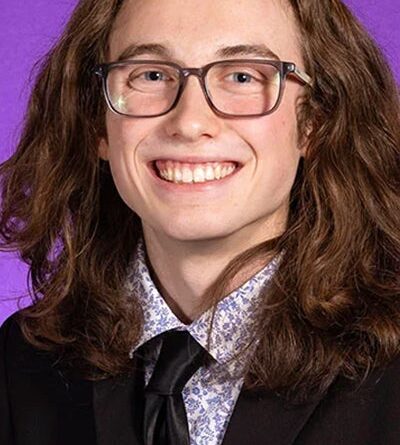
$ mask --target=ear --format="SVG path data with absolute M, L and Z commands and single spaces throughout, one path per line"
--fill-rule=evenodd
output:
M 108 150 L 109 148 L 107 140 L 105 138 L 101 138 L 99 143 L 98 152 L 100 158 L 106 161 L 108 161 Z

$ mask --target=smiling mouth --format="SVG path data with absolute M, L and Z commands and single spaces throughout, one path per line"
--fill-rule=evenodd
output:
M 173 161 L 156 160 L 151 163 L 153 170 L 160 179 L 165 181 L 177 184 L 192 184 L 214 182 L 220 180 L 233 174 L 241 168 L 240 164 L 234 161 L 197 163 L 184 163 Z

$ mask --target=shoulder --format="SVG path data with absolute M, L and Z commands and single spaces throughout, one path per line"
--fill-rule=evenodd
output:
M 26 354 L 30 347 L 24 339 L 22 332 L 19 326 L 19 312 L 15 312 L 4 321 L 0 328 L 0 356 L 3 362 L 7 365 L 14 362 L 19 357 L 26 357 Z
M 381 406 L 388 405 L 393 405 L 397 410 L 400 405 L 400 354 L 397 354 L 391 361 L 391 362 L 382 369 L 374 370 L 367 382 L 367 389 L 368 389 L 375 394 Z
M 19 315 L 19 311 L 9 316 L 0 326 L 0 345 L 4 348 L 9 345 L 10 341 L 18 339 L 19 341 L 22 340 L 22 334 L 18 322 Z
M 327 396 L 324 401 L 327 405 L 337 408 L 339 405 L 344 414 L 348 411 L 353 413 L 356 412 L 360 415 L 364 412 L 366 418 L 379 415 L 379 412 L 383 409 L 400 414 L 399 405 L 400 407 L 400 354 L 397 354 L 388 364 L 371 370 L 364 379 L 356 381 L 350 381 L 347 379 L 339 377 L 329 390 Z
M 373 369 L 364 380 L 350 381 L 343 377 L 339 377 L 331 386 L 326 394 L 317 402 L 316 407 L 301 434 L 301 443 L 346 444 L 377 444 L 394 445 L 400 443 L 400 424 L 398 420 L 400 413 L 400 356 L 396 356 L 384 367 Z
M 20 310 L 9 316 L 3 323 L 0 328 L 0 357 L 6 367 L 10 370 L 17 372 L 25 370 L 50 370 L 56 358 L 50 353 L 36 348 L 25 339 L 19 324 L 20 316 Z

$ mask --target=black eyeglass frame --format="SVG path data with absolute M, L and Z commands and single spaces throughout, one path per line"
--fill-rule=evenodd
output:
M 259 117 L 271 114 L 278 108 L 281 102 L 285 86 L 285 82 L 288 75 L 292 75 L 303 84 L 312 88 L 313 84 L 312 78 L 306 73 L 298 68 L 295 63 L 275 60 L 263 59 L 227 59 L 212 62 L 200 68 L 184 68 L 173 62 L 154 60 L 129 60 L 98 64 L 94 68 L 94 73 L 101 78 L 103 92 L 109 109 L 115 113 L 126 117 L 143 118 L 157 117 L 162 116 L 168 113 L 177 105 L 184 90 L 189 76 L 194 75 L 198 78 L 206 100 L 211 109 L 218 115 L 228 118 L 236 118 Z M 274 106 L 269 110 L 263 113 L 240 115 L 236 114 L 226 113 L 218 109 L 213 103 L 211 99 L 205 82 L 205 78 L 208 72 L 213 66 L 225 63 L 250 63 L 270 65 L 274 66 L 279 72 L 280 80 L 278 97 Z M 176 69 L 179 74 L 179 85 L 176 97 L 171 106 L 165 111 L 159 114 L 143 115 L 135 115 L 123 113 L 115 108 L 110 99 L 107 82 L 107 77 L 109 73 L 114 67 L 121 66 L 135 65 L 150 64 L 165 65 Z

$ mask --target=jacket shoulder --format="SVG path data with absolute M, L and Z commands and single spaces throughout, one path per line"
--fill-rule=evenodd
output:
M 17 311 L 9 316 L 3 323 L 0 327 L 0 343 L 2 346 L 2 358 L 6 360 L 11 355 L 20 354 L 29 352 L 33 354 L 35 350 L 33 346 L 28 343 L 25 339 L 20 328 L 19 321 L 20 315 L 20 311 Z
M 19 321 L 19 314 L 15 313 L 5 320 L 0 329 L 0 444 L 10 445 L 15 443 L 30 445 L 36 444 L 51 445 L 56 443 L 60 445 L 71 444 L 95 443 L 95 428 L 92 405 L 92 382 L 81 380 L 71 380 L 59 366 L 59 357 L 56 353 L 38 349 L 26 340 L 20 328 Z
M 8 332 L 10 328 L 14 326 L 18 326 L 18 321 L 17 321 L 20 314 L 20 311 L 16 311 L 7 317 L 0 326 L 0 335 L 2 336 L 7 335 Z
M 22 333 L 19 327 L 18 320 L 20 311 L 17 311 L 9 316 L 0 326 L 0 345 L 2 353 L 0 357 L 4 358 L 6 354 L 9 350 L 10 342 L 13 343 L 16 341 L 20 343 L 23 339 Z
M 372 370 L 367 378 L 361 381 L 355 382 L 340 378 L 334 383 L 326 395 L 320 402 L 301 434 L 301 444 L 316 444 L 323 443 L 327 445 L 368 444 L 375 444 L 396 445 L 400 443 L 400 425 L 398 421 L 400 414 L 400 356 L 396 355 L 388 365 Z
M 15 331 L 19 336 L 18 327 L 16 320 L 18 316 L 16 312 L 7 318 L 0 327 L 0 444 L 14 444 L 14 432 L 12 427 L 9 390 L 9 376 L 7 368 L 7 360 L 9 352 L 9 338 L 14 335 Z

